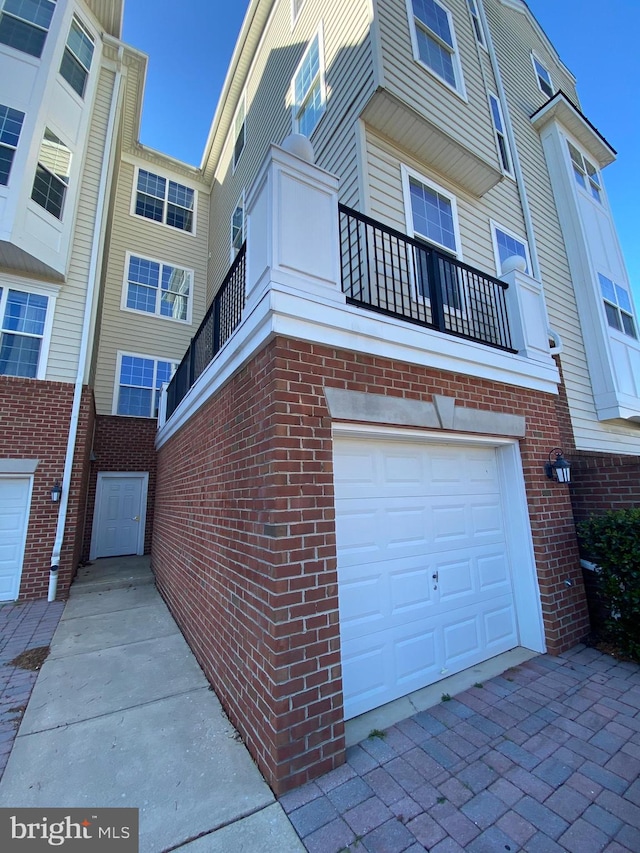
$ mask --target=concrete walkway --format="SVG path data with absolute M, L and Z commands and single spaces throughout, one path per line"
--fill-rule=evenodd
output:
M 149 853 L 179 849 L 193 853 L 297 853 L 304 849 L 284 813 L 224 713 L 154 585 L 147 558 L 128 558 L 128 562 L 101 560 L 79 574 L 32 693 L 0 785 L 0 806 L 27 807 L 136 807 L 140 809 L 140 851 Z

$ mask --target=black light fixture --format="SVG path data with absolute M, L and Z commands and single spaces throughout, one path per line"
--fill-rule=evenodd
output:
M 571 478 L 570 471 L 570 463 L 564 458 L 561 448 L 554 448 L 549 454 L 548 460 L 545 464 L 545 472 L 548 478 L 561 483 L 569 483 Z M 556 455 L 553 462 L 551 458 L 554 453 Z
M 53 487 L 51 488 L 50 493 L 51 501 L 54 503 L 59 503 L 62 493 L 62 487 L 59 481 L 56 480 Z

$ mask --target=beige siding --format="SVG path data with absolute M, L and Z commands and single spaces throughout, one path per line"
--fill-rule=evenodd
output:
M 122 351 L 171 360 L 180 361 L 205 311 L 205 304 L 209 195 L 202 186 L 197 192 L 196 231 L 194 235 L 131 214 L 135 167 L 132 162 L 121 161 L 119 165 L 108 256 L 105 267 L 102 317 L 95 380 L 96 407 L 100 414 L 112 413 L 117 353 Z M 127 252 L 194 271 L 192 323 L 188 324 L 139 312 L 123 310 L 121 306 L 125 281 Z M 171 173 L 161 161 L 155 165 L 146 159 L 137 163 L 140 167 L 180 182 L 180 176 Z
M 249 188 L 263 161 L 270 143 L 280 144 L 292 130 L 290 87 L 292 77 L 306 48 L 322 20 L 327 94 L 326 111 L 312 136 L 318 165 L 341 177 L 340 197 L 346 204 L 358 205 L 355 122 L 367 99 L 372 94 L 373 78 L 372 58 L 369 37 L 369 0 L 355 0 L 346 4 L 340 0 L 306 0 L 293 32 L 291 28 L 290 2 L 281 2 L 276 5 L 251 69 L 246 85 L 247 112 L 246 125 L 246 146 L 235 172 L 232 167 L 233 139 L 229 136 L 217 168 L 212 197 L 211 228 L 211 262 L 208 287 L 212 295 L 217 290 L 230 265 L 230 227 L 231 217 L 241 193 Z

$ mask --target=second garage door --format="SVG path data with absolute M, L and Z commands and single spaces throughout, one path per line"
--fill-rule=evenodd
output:
M 438 445 L 415 441 L 336 437 L 334 448 L 338 569 L 345 719 L 353 717 L 519 645 L 501 486 L 495 447 L 480 445 Z

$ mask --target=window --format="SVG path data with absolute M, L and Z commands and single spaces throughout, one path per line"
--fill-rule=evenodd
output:
M 191 286 L 193 275 L 191 271 L 149 259 L 131 255 L 128 262 L 126 297 L 124 307 L 129 309 L 189 323 L 191 316 Z
M 414 44 L 414 53 L 418 59 L 442 80 L 455 90 L 462 91 L 462 80 L 455 39 L 451 13 L 436 0 L 411 0 Z
M 492 222 L 491 224 L 492 228 L 494 248 L 494 252 L 497 274 L 502 275 L 502 265 L 508 258 L 516 256 L 523 258 L 526 263 L 526 267 L 525 271 L 527 275 L 531 274 L 531 268 L 528 245 L 526 241 L 504 228 Z
M 231 221 L 231 260 L 233 261 L 238 253 L 244 242 L 245 237 L 244 202 L 244 194 L 239 201 L 233 213 Z
M 567 142 L 570 155 L 571 163 L 576 181 L 585 191 L 589 192 L 594 199 L 602 204 L 602 187 L 600 175 L 596 167 L 585 157 L 581 153 L 578 149 L 569 142 Z
M 55 0 L 0 0 L 0 43 L 4 44 L 38 58 L 41 56 L 55 7 Z
M 477 5 L 476 0 L 468 0 L 468 4 L 472 20 L 474 30 L 477 41 L 482 47 L 486 47 L 482 25 Z
M 47 128 L 41 146 L 31 198 L 58 219 L 62 218 L 65 197 L 69 182 L 71 162 L 71 152 L 63 142 Z
M 317 32 L 306 51 L 292 80 L 293 116 L 294 131 L 304 135 L 310 137 L 323 114 L 325 109 L 325 94 L 324 77 L 321 58 L 320 39 L 320 34 Z
M 15 151 L 17 147 L 24 117 L 24 113 L 0 104 L 0 185 L 8 185 L 10 173 Z
M 296 22 L 299 14 L 304 3 L 304 0 L 292 0 L 292 25 Z
M 235 170 L 245 146 L 246 138 L 246 102 L 244 94 L 235 116 L 233 126 L 234 139 L 233 162 L 233 170 Z
M 41 294 L 2 287 L 0 291 L 0 375 L 4 375 L 34 378 L 38 377 L 38 370 L 45 331 L 49 298 Z
M 598 273 L 603 298 L 606 317 L 609 326 L 636 339 L 637 335 L 630 296 L 628 291 L 603 275 Z
M 541 91 L 550 98 L 554 95 L 554 89 L 550 74 L 534 54 L 531 55 L 534 68 L 537 78 L 538 85 Z
M 81 22 L 74 18 L 71 25 L 60 68 L 60 74 L 77 93 L 80 97 L 84 97 L 87 80 L 91 65 L 94 48 L 94 41 Z
M 140 168 L 138 174 L 136 199 L 135 204 L 135 214 L 189 232 L 193 232 L 194 224 L 194 190 Z
M 501 163 L 503 171 L 507 174 L 512 175 L 512 171 L 511 160 L 508 143 L 505 131 L 505 126 L 501 106 L 497 97 L 489 93 L 490 104 L 495 134 Z
M 162 385 L 169 382 L 173 373 L 177 366 L 174 362 L 161 360 L 150 357 L 126 354 L 121 354 L 119 358 L 119 379 L 116 410 L 116 414 L 140 417 L 156 417 Z

